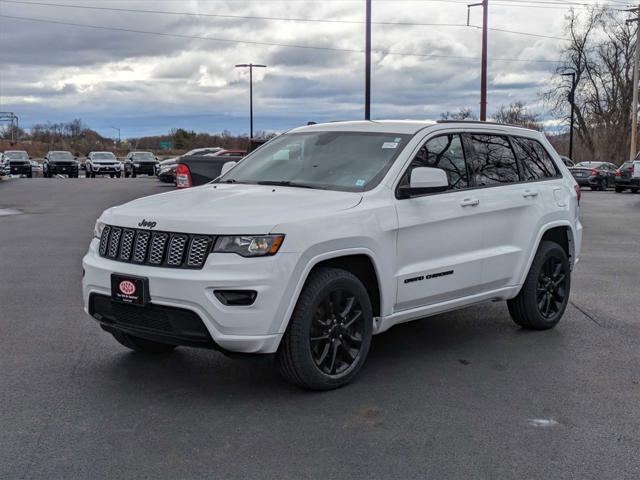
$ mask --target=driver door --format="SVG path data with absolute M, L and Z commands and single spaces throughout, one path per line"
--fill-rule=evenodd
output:
M 481 281 L 483 257 L 482 252 L 482 219 L 478 212 L 478 201 L 473 190 L 469 190 L 469 176 L 462 139 L 458 133 L 449 133 L 431 138 L 424 143 L 403 175 L 399 185 L 408 183 L 412 169 L 418 167 L 440 168 L 446 171 L 449 182 L 449 191 L 396 200 L 398 223 L 396 260 L 397 297 L 395 312 L 438 303 L 479 293 Z

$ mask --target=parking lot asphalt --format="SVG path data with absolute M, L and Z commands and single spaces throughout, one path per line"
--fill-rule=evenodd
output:
M 640 321 L 637 305 L 640 295 L 640 195 L 584 191 L 583 196 L 584 250 L 573 278 L 571 304 L 557 329 L 543 332 L 522 331 L 510 320 L 505 303 L 489 303 L 395 327 L 374 339 L 367 363 L 354 383 L 335 392 L 311 393 L 288 386 L 270 366 L 230 359 L 216 352 L 180 348 L 170 355 L 147 357 L 125 350 L 83 313 L 81 297 L 81 259 L 89 243 L 94 221 L 103 209 L 144 195 L 171 190 L 153 179 L 15 179 L 0 182 L 0 478 L 319 478 L 364 479 L 376 478 L 507 479 L 640 479 Z

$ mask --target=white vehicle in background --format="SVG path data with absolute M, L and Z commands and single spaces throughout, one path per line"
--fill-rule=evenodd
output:
M 523 328 L 538 330 L 553 328 L 562 317 L 569 300 L 572 270 L 580 254 L 582 233 L 579 217 L 580 188 L 543 134 L 536 131 L 481 122 L 360 121 L 320 124 L 298 128 L 273 139 L 237 163 L 229 162 L 216 182 L 189 189 L 143 198 L 106 210 L 97 221 L 93 240 L 83 261 L 83 293 L 85 310 L 124 346 L 143 353 L 169 352 L 179 344 L 247 354 L 273 354 L 285 378 L 302 387 L 321 390 L 343 386 L 355 376 L 365 362 L 372 336 L 401 323 L 487 301 L 506 300 L 512 319 Z
M 95 152 L 90 152 L 85 163 L 86 173 L 86 178 L 95 178 L 96 175 L 108 175 L 112 178 L 116 177 L 120 178 L 123 170 L 123 165 L 112 152 L 104 151 L 97 151 Z
M 633 165 L 633 172 L 632 177 L 635 179 L 640 179 L 640 160 L 634 160 Z

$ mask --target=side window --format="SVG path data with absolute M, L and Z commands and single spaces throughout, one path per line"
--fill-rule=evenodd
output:
M 558 171 L 551 157 L 544 147 L 537 141 L 532 139 L 520 137 L 512 137 L 514 147 L 521 162 L 522 168 L 522 180 L 536 180 L 558 176 Z
M 469 138 L 472 150 L 472 156 L 470 164 L 471 173 L 475 186 L 486 186 L 517 182 L 520 180 L 517 162 L 515 156 L 507 138 L 495 135 L 474 134 L 470 134 Z
M 459 135 L 455 134 L 437 136 L 429 140 L 422 146 L 412 161 L 403 178 L 400 185 L 409 185 L 410 175 L 412 170 L 417 167 L 425 167 L 438 168 L 444 170 L 447 174 L 450 189 L 462 189 L 468 187 L 468 177 L 462 143 Z

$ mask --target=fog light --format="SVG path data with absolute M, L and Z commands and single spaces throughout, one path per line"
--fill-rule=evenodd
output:
M 222 304 L 230 306 L 246 306 L 251 305 L 254 303 L 257 296 L 257 292 L 253 290 L 216 290 L 214 293 L 216 297 Z

